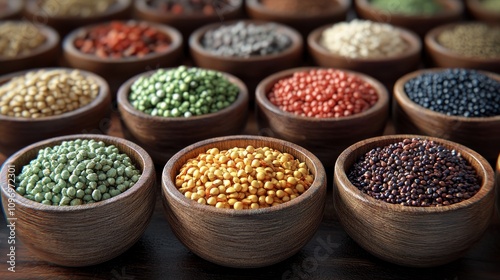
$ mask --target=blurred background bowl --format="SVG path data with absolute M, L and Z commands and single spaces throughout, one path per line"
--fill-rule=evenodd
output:
M 474 19 L 494 24 L 500 24 L 500 9 L 494 10 L 490 9 L 483 4 L 484 0 L 465 0 L 465 4 L 468 12 Z
M 4 6 L 5 7 L 0 7 L 0 20 L 7 20 L 18 19 L 20 16 L 24 5 L 24 1 L 18 0 L 6 0 L 2 2 Z M 2 4 L 0 4 L 0 6 L 2 6 Z

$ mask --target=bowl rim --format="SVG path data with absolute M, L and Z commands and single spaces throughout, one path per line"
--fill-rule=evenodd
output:
M 407 42 L 408 46 L 407 50 L 400 54 L 381 58 L 354 58 L 343 56 L 330 52 L 324 47 L 319 42 L 325 30 L 339 23 L 330 24 L 330 23 L 319 27 L 310 32 L 307 38 L 307 45 L 311 50 L 313 56 L 315 51 L 323 56 L 330 57 L 339 60 L 348 60 L 356 62 L 369 63 L 378 63 L 397 62 L 401 60 L 410 58 L 414 56 L 420 56 L 422 48 L 422 42 L 416 33 L 405 28 L 389 24 L 391 26 L 396 30 L 405 42 Z M 339 22 L 343 24 L 347 22 Z M 381 24 L 387 24 L 386 22 Z M 376 23 L 376 22 L 370 21 Z
M 396 135 L 389 135 L 370 138 L 360 141 L 350 146 L 340 154 L 335 164 L 334 171 L 334 192 L 338 192 L 341 189 L 359 202 L 371 205 L 386 211 L 391 211 L 395 213 L 409 213 L 428 214 L 441 213 L 470 207 L 475 203 L 484 199 L 490 192 L 494 191 L 494 180 L 494 175 L 492 167 L 485 158 L 473 150 L 463 145 L 447 140 L 435 137 L 421 135 L 405 134 L 400 134 Z M 405 206 L 390 203 L 376 199 L 364 193 L 351 183 L 346 174 L 345 170 L 351 167 L 345 168 L 346 160 L 351 152 L 358 150 L 363 151 L 363 154 L 371 150 L 371 145 L 389 140 L 393 144 L 406 138 L 417 138 L 434 141 L 438 144 L 443 145 L 448 148 L 451 147 L 462 154 L 466 154 L 479 165 L 475 170 L 480 176 L 482 180 L 481 186 L 478 192 L 472 197 L 461 202 L 445 206 L 433 207 Z M 388 144 L 374 146 L 380 147 Z M 470 164 L 470 160 L 466 161 Z
M 242 80 L 231 74 L 225 72 L 195 67 L 185 67 L 190 68 L 197 68 L 216 72 L 220 73 L 233 84 L 238 87 L 239 91 L 238 95 L 235 101 L 228 106 L 214 113 L 210 113 L 196 116 L 192 116 L 187 118 L 183 117 L 173 117 L 153 116 L 143 112 L 133 107 L 128 99 L 130 91 L 130 88 L 135 81 L 142 77 L 149 77 L 159 70 L 170 71 L 179 67 L 160 68 L 155 70 L 152 70 L 138 74 L 130 78 L 122 84 L 118 90 L 117 96 L 118 108 L 119 110 L 123 110 L 137 118 L 151 120 L 162 123 L 177 123 L 196 122 L 200 120 L 205 120 L 215 118 L 228 113 L 242 104 L 248 102 L 249 96 L 248 89 Z
M 167 56 L 175 54 L 183 45 L 183 39 L 181 33 L 176 29 L 168 25 L 164 24 L 141 20 L 131 19 L 126 20 L 113 20 L 82 26 L 70 32 L 63 40 L 62 45 L 64 54 L 76 57 L 80 59 L 95 63 L 113 65 L 122 65 L 125 67 L 128 63 L 132 63 L 142 61 L 155 60 Z M 167 49 L 161 52 L 155 52 L 147 54 L 141 58 L 136 56 L 117 58 L 101 58 L 93 54 L 87 54 L 82 52 L 73 45 L 76 38 L 87 33 L 91 29 L 101 26 L 105 26 L 110 24 L 113 22 L 119 22 L 124 24 L 135 23 L 139 24 L 144 23 L 162 33 L 170 39 L 170 43 Z
M 489 17 L 497 17 L 500 15 L 500 11 L 494 12 L 496 11 L 489 10 L 484 7 L 483 6 L 480 2 L 482 2 L 483 1 L 475 0 L 465 0 L 465 5 L 468 10 L 476 14 L 483 14 Z
M 223 20 L 222 16 L 234 13 L 241 9 L 243 5 L 244 0 L 235 0 L 238 1 L 235 6 L 229 5 L 231 8 L 223 11 L 222 13 L 216 13 L 212 15 L 206 15 L 202 13 L 188 13 L 174 14 L 165 12 L 161 12 L 161 11 L 152 7 L 146 3 L 146 0 L 135 0 L 133 5 L 135 9 L 142 13 L 147 14 L 152 14 L 166 18 L 173 19 L 191 20 L 204 19 L 219 19 Z
M 43 148 L 58 145 L 63 141 L 82 139 L 102 141 L 108 145 L 116 145 L 119 143 L 129 147 L 131 151 L 124 152 L 121 148 L 120 152 L 125 154 L 130 157 L 130 153 L 135 153 L 140 160 L 142 166 L 141 175 L 136 183 L 124 192 L 114 197 L 93 203 L 71 206 L 47 205 L 26 198 L 15 191 L 14 199 L 15 203 L 24 207 L 46 212 L 75 212 L 86 211 L 110 204 L 117 203 L 121 200 L 135 195 L 138 190 L 143 187 L 149 178 L 154 175 L 154 171 L 152 159 L 146 151 L 138 145 L 128 140 L 114 136 L 95 134 L 75 134 L 51 138 L 37 142 L 23 148 L 12 155 L 5 161 L 0 171 L 1 187 L 1 194 L 6 198 L 10 198 L 9 193 L 13 193 L 7 189 L 12 187 L 8 173 L 9 166 L 15 165 L 15 161 L 26 152 L 36 150 L 38 151 Z M 16 176 L 19 174 L 20 170 L 16 168 Z M 140 162 L 133 162 L 137 165 Z M 6 179 L 6 183 L 3 182 Z
M 337 68 L 329 67 L 314 66 L 310 67 L 300 67 L 288 69 L 275 73 L 267 77 L 258 84 L 255 94 L 257 103 L 262 105 L 267 110 L 277 115 L 282 115 L 286 117 L 306 121 L 313 121 L 317 123 L 351 121 L 363 117 L 367 117 L 375 113 L 389 105 L 389 99 L 390 99 L 388 91 L 382 83 L 376 79 L 368 75 L 359 72 Z M 319 118 L 296 115 L 296 114 L 283 110 L 272 104 L 268 98 L 268 94 L 269 92 L 264 89 L 269 85 L 274 84 L 282 79 L 290 78 L 294 73 L 315 70 L 328 70 L 330 69 L 337 70 L 359 78 L 368 83 L 375 89 L 379 100 L 367 110 L 359 113 L 348 116 L 325 118 Z
M 420 69 L 409 73 L 399 78 L 395 83 L 393 93 L 395 101 L 401 106 L 409 109 L 415 112 L 419 112 L 432 117 L 432 118 L 453 120 L 458 122 L 473 123 L 482 123 L 494 121 L 500 122 L 500 115 L 485 117 L 469 117 L 449 115 L 431 110 L 416 103 L 408 97 L 404 89 L 404 86 L 408 81 L 424 74 L 444 72 L 444 71 L 452 69 L 465 69 L 463 68 L 428 68 L 426 69 Z M 500 74 L 496 74 L 488 71 L 471 69 L 466 70 L 473 70 L 497 81 L 500 83 Z
M 51 16 L 47 14 L 44 9 L 41 8 L 39 4 L 40 0 L 26 0 L 24 9 L 27 13 L 37 17 L 43 17 L 47 22 L 47 19 L 60 20 L 65 20 L 69 21 L 78 20 L 93 21 L 97 20 L 117 14 L 125 11 L 131 7 L 133 0 L 114 0 L 114 3 L 104 12 L 99 14 L 86 17 L 60 16 Z
M 39 68 L 24 70 L 0 76 L 0 86 L 1 86 L 13 78 L 23 75 L 30 72 L 37 72 L 43 70 L 48 71 L 57 70 L 61 70 L 67 73 L 70 73 L 74 71 L 79 71 L 83 76 L 92 78 L 99 86 L 99 91 L 97 96 L 89 103 L 74 110 L 57 115 L 38 118 L 28 118 L 7 116 L 0 114 L 0 121 L 7 121 L 17 123 L 41 123 L 67 119 L 80 116 L 85 113 L 95 108 L 106 101 L 106 99 L 112 100 L 109 86 L 105 79 L 95 73 L 83 70 L 63 67 L 50 67 L 48 68 Z
M 39 31 L 45 38 L 45 41 L 39 46 L 34 49 L 28 53 L 23 55 L 12 57 L 6 57 L 0 56 L 0 63 L 4 62 L 8 62 L 12 63 L 24 59 L 28 59 L 32 58 L 36 56 L 42 55 L 50 51 L 50 50 L 58 48 L 60 41 L 60 37 L 57 31 L 48 25 L 42 24 L 36 22 L 32 22 L 22 19 L 17 20 L 6 20 L 1 23 L 9 23 L 7 22 L 16 23 L 26 23 L 36 27 Z
M 454 60 L 463 61 L 471 63 L 478 62 L 478 63 L 495 65 L 496 64 L 500 64 L 500 56 L 488 58 L 482 57 L 468 56 L 457 53 L 455 51 L 445 47 L 438 43 L 437 38 L 442 32 L 452 29 L 458 26 L 479 24 L 483 24 L 491 27 L 495 27 L 500 29 L 500 24 L 496 24 L 480 21 L 474 20 L 476 21 L 462 21 L 456 22 L 440 25 L 434 28 L 427 32 L 424 38 L 424 42 L 425 46 L 431 53 L 434 52 L 441 56 L 444 56 Z
M 303 38 L 301 34 L 292 27 L 273 21 L 250 19 L 235 19 L 237 20 L 232 20 L 208 24 L 201 27 L 192 32 L 189 37 L 189 46 L 191 54 L 196 53 L 208 58 L 226 62 L 263 62 L 275 59 L 283 58 L 288 56 L 303 48 Z M 271 24 L 276 27 L 277 31 L 287 36 L 291 41 L 291 45 L 279 53 L 267 55 L 256 55 L 248 57 L 224 56 L 217 55 L 207 50 L 201 45 L 200 41 L 207 31 L 215 29 L 222 26 L 230 26 L 241 22 L 247 24 L 263 25 L 267 24 Z
M 355 9 L 363 11 L 367 13 L 372 13 L 377 16 L 386 15 L 390 18 L 398 20 L 430 20 L 428 19 L 437 20 L 443 20 L 456 17 L 457 16 L 461 16 L 464 10 L 464 5 L 461 0 L 460 1 L 454 0 L 437 0 L 445 8 L 437 13 L 429 15 L 408 15 L 386 11 L 377 8 L 372 5 L 370 1 L 366 0 L 353 0 Z
M 7 8 L 2 12 L 0 12 L 0 19 L 3 20 L 6 18 L 12 17 L 13 16 L 21 12 L 23 8 L 24 4 L 23 1 L 15 0 L 7 0 L 6 3 L 7 4 L 6 6 Z
M 165 200 L 167 195 L 184 208 L 194 208 L 195 211 L 202 211 L 212 215 L 221 215 L 231 217 L 244 217 L 258 215 L 263 215 L 273 213 L 278 213 L 292 207 L 300 206 L 304 200 L 313 199 L 324 187 L 326 191 L 326 172 L 323 166 L 317 157 L 312 153 L 300 146 L 288 141 L 270 137 L 251 135 L 234 135 L 230 136 L 218 137 L 203 140 L 195 143 L 184 148 L 171 157 L 165 165 L 162 171 L 161 180 L 161 195 Z M 187 198 L 175 187 L 174 183 L 169 178 L 168 172 L 174 165 L 186 153 L 199 148 L 208 147 L 217 147 L 218 144 L 228 141 L 238 140 L 245 141 L 267 141 L 279 146 L 285 146 L 294 150 L 294 154 L 290 153 L 296 158 L 298 153 L 304 156 L 311 162 L 312 166 L 308 166 L 309 170 L 314 172 L 314 180 L 309 189 L 296 198 L 285 203 L 270 207 L 255 209 L 236 210 L 234 209 L 222 209 L 207 205 L 203 205 L 193 200 Z M 323 178 L 324 182 L 317 180 L 318 177 Z
M 251 10 L 259 13 L 278 18 L 286 18 L 292 20 L 308 20 L 318 18 L 331 17 L 335 17 L 347 12 L 351 4 L 352 0 L 331 0 L 334 1 L 338 4 L 333 8 L 316 13 L 309 14 L 307 13 L 291 13 L 285 12 L 278 10 L 269 10 L 266 6 L 261 3 L 261 0 L 245 0 L 246 10 Z

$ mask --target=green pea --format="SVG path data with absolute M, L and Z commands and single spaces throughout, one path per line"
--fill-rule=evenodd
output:
M 78 181 L 78 176 L 76 175 L 71 175 L 69 178 L 69 180 L 70 184 L 74 184 L 73 185 L 77 183 Z
M 67 196 L 71 198 L 74 198 L 76 195 L 76 190 L 77 192 L 76 188 L 72 187 L 69 187 L 67 190 Z
M 104 193 L 102 196 L 102 200 L 105 200 L 111 198 L 111 195 L 108 193 Z
M 92 194 L 92 198 L 96 201 L 100 201 L 102 197 L 102 195 L 100 191 L 100 190 L 97 189 L 93 191 Z
M 35 201 L 40 202 L 43 200 L 44 200 L 44 195 L 41 193 L 36 193 L 34 196 Z
M 83 204 L 82 200 L 78 198 L 74 198 L 76 199 L 71 200 L 70 205 L 73 206 L 79 205 Z
M 54 205 L 58 205 L 59 204 L 61 200 L 60 196 L 56 195 L 53 195 L 52 198 L 52 202 Z

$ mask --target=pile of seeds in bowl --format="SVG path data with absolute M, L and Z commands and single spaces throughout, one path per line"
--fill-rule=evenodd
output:
M 228 80 L 222 73 L 214 71 L 194 67 L 188 68 L 184 66 L 171 69 L 159 69 L 150 76 L 142 76 L 135 81 L 130 88 L 129 99 L 132 106 L 137 109 L 152 116 L 175 117 L 186 117 L 197 116 L 217 112 L 229 106 L 236 101 L 239 92 L 239 88 Z
M 488 117 L 500 115 L 500 82 L 490 77 L 475 70 L 465 69 L 446 69 L 441 71 L 425 73 L 414 78 L 405 83 L 404 89 L 408 97 L 414 102 L 428 109 L 448 115 L 468 117 Z
M 337 23 L 326 29 L 321 33 L 320 44 L 329 51 L 334 54 L 350 58 L 385 58 L 400 55 L 407 51 L 409 45 L 402 37 L 399 31 L 391 25 L 383 23 L 378 23 L 366 20 L 360 20 L 356 19 L 349 22 L 343 22 Z
M 335 0 L 310 0 L 306 1 L 302 0 L 260 0 L 261 4 L 267 8 L 267 9 L 281 13 L 298 14 L 314 14 L 323 13 L 330 10 L 335 8 L 340 4 Z
M 106 12 L 116 3 L 116 0 L 44 0 L 40 2 L 40 8 L 44 14 L 54 17 L 79 17 L 83 18 L 88 17 L 97 16 Z
M 374 88 L 367 82 L 355 75 L 347 73 L 343 71 L 334 69 L 320 69 L 295 72 L 291 77 L 282 79 L 275 83 L 268 95 L 269 101 L 284 111 L 293 113 L 302 116 L 322 118 L 342 117 L 360 113 L 369 109 L 378 101 L 378 96 Z
M 290 38 L 280 30 L 276 24 L 272 23 L 259 24 L 247 23 L 241 21 L 236 23 L 228 25 L 223 25 L 215 29 L 207 31 L 201 38 L 201 44 L 204 49 L 216 55 L 231 57 L 247 57 L 277 54 L 282 52 L 291 46 L 292 42 Z
M 397 0 L 372 0 L 370 3 L 372 6 L 383 11 L 390 13 L 408 15 L 433 15 L 441 12 L 444 8 L 440 2 L 436 0 L 407 0 L 403 1 Z
M 31 71 L 19 76 L 16 76 L 0 86 L 0 114 L 13 117 L 32 118 L 33 119 L 58 115 L 78 109 L 90 103 L 98 96 L 100 88 L 96 81 L 92 77 L 84 75 L 78 70 L 55 69 L 51 70 L 43 70 Z
M 241 1 L 239 0 L 216 0 L 218 1 L 210 0 L 148 0 L 147 4 L 156 10 L 163 12 L 175 14 L 179 15 L 184 14 L 197 13 L 201 13 L 208 16 L 217 15 L 233 9 L 237 7 Z
M 486 10 L 495 12 L 500 13 L 500 1 L 496 0 L 483 0 L 478 2 L 481 4 L 482 8 Z
M 19 21 L 4 21 L 0 23 L 0 58 L 13 58 L 28 55 L 45 43 L 47 39 L 35 24 L 29 22 Z
M 70 206 L 92 203 L 111 198 L 123 193 L 134 185 L 140 178 L 140 172 L 134 165 L 129 157 L 113 145 L 108 145 L 101 141 L 76 139 L 77 140 L 65 141 L 58 145 L 41 149 L 35 159 L 31 160 L 29 164 L 23 167 L 21 172 L 16 178 L 16 191 L 27 198 L 48 205 Z
M 365 193 L 378 200 L 406 206 L 445 206 L 461 202 L 475 195 L 480 190 L 481 180 L 473 167 L 461 155 L 458 151 L 449 149 L 433 141 L 416 138 L 411 138 L 383 147 L 372 149 L 355 162 L 348 172 L 348 177 L 352 184 Z
M 443 31 L 436 38 L 438 43 L 448 49 L 458 54 L 469 57 L 475 57 L 487 59 L 488 58 L 500 58 L 500 27 L 477 22 L 478 23 L 464 23 Z
M 278 205 L 294 199 L 306 191 L 314 181 L 314 177 L 305 163 L 300 161 L 289 154 L 267 147 L 258 147 L 248 146 L 244 148 L 237 147 L 222 151 L 217 148 L 212 148 L 194 158 L 188 160 L 181 168 L 175 180 L 175 185 L 186 198 L 196 201 L 201 204 L 224 208 L 240 210 L 245 209 L 258 209 Z

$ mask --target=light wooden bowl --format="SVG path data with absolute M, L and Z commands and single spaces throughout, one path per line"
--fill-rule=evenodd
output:
M 476 151 L 486 158 L 489 162 L 494 162 L 500 151 L 500 120 L 500 116 L 486 117 L 482 118 L 478 117 L 472 117 L 450 116 L 423 107 L 415 103 L 409 98 L 404 90 L 404 86 L 409 80 L 426 73 L 443 71 L 443 69 L 435 68 L 415 71 L 400 78 L 397 82 L 394 88 L 393 119 L 396 132 L 402 134 L 419 134 L 442 138 L 462 144 Z M 486 72 L 483 73 L 500 82 L 500 75 Z
M 318 67 L 302 67 L 282 71 L 265 78 L 258 86 L 256 92 L 256 114 L 259 131 L 262 134 L 290 141 L 307 149 L 316 155 L 327 169 L 332 169 L 338 156 L 344 149 L 358 141 L 371 137 L 382 135 L 389 115 L 389 94 L 383 85 L 375 79 L 360 73 L 342 70 L 347 73 L 355 75 L 368 82 L 377 92 L 379 100 L 372 108 L 362 113 L 340 118 L 323 118 L 305 117 L 281 110 L 269 101 L 268 94 L 276 82 L 282 79 L 291 77 L 296 72 L 307 71 L 313 69 L 321 69 Z
M 361 18 L 379 22 L 389 23 L 393 25 L 402 27 L 411 30 L 422 37 L 431 29 L 437 26 L 448 23 L 460 20 L 463 17 L 464 7 L 462 0 L 438 0 L 444 8 L 442 12 L 429 16 L 419 15 L 412 15 L 396 14 L 386 11 L 380 10 L 372 6 L 369 0 L 354 0 L 355 9 L 359 17 Z
M 464 146 L 448 141 L 437 138 L 409 135 L 394 135 L 373 138 L 358 142 L 345 150 L 339 157 L 335 165 L 333 194 L 335 210 L 344 229 L 358 244 L 370 253 L 382 259 L 399 265 L 417 267 L 428 267 L 441 265 L 460 258 L 481 237 L 488 227 L 494 210 L 494 175 L 493 170 L 486 160 L 480 155 Z M 415 207 L 393 204 L 377 200 L 368 195 L 363 193 L 350 183 L 346 173 L 355 162 L 364 154 L 374 148 L 381 147 L 412 137 L 433 140 L 447 148 L 457 150 L 476 170 L 482 181 L 481 190 L 469 199 L 456 204 L 440 207 Z
M 23 9 L 24 1 L 16 0 L 5 0 L 5 2 L 7 6 L 7 8 L 2 11 L 0 9 L 0 20 L 8 20 L 15 19 L 19 18 L 22 10 Z
M 99 94 L 92 102 L 80 108 L 59 115 L 35 119 L 29 118 L 19 118 L 6 116 L 0 114 L 0 141 L 0 153 L 9 155 L 22 148 L 30 144 L 46 139 L 58 136 L 81 133 L 106 133 L 110 122 L 111 106 L 111 97 L 108 86 L 105 80 L 98 76 L 92 73 L 84 71 L 80 71 L 83 75 L 92 77 L 99 86 Z M 3 84 L 13 78 L 38 69 L 33 69 L 2 76 L 0 78 L 0 84 Z M 74 70 L 65 68 L 46 68 L 49 69 L 66 69 L 67 72 Z
M 500 24 L 500 12 L 498 11 L 494 11 L 486 9 L 480 2 L 484 0 L 465 0 L 465 4 L 468 12 L 472 15 L 472 17 L 476 19 L 476 20 L 483 21 L 494 24 Z
M 164 208 L 167 218 L 176 237 L 195 254 L 211 262 L 224 266 L 241 268 L 262 267 L 277 263 L 288 258 L 298 252 L 313 236 L 322 220 L 326 193 L 326 176 L 324 168 L 315 156 L 303 148 L 285 141 L 271 138 L 255 136 L 232 136 L 208 139 L 194 144 L 185 148 L 172 157 L 165 166 L 162 176 L 162 195 Z M 175 186 L 175 176 L 185 162 L 210 148 L 229 149 L 235 147 L 246 147 L 248 144 L 257 147 L 265 146 L 288 153 L 305 162 L 315 177 L 314 181 L 308 190 L 295 199 L 285 203 L 267 208 L 242 210 L 222 209 L 199 204 L 195 201 L 185 198 Z
M 186 118 L 182 117 L 168 117 L 152 116 L 136 109 L 131 105 L 128 98 L 131 86 L 139 77 L 152 75 L 157 70 L 153 70 L 135 76 L 128 80 L 119 89 L 117 98 L 118 104 L 118 108 L 121 114 L 122 121 L 125 137 L 141 145 L 152 157 L 155 163 L 162 166 L 167 162 L 170 157 L 186 146 L 205 139 L 219 136 L 223 136 L 241 133 L 246 125 L 248 110 L 248 92 L 244 83 L 237 78 L 227 73 L 223 73 L 228 80 L 240 89 L 238 96 L 234 103 L 218 112 L 214 113 Z
M 455 28 L 457 25 L 468 24 L 463 22 L 458 23 L 453 23 L 440 26 L 437 27 L 428 32 L 425 37 L 425 48 L 426 52 L 429 56 L 431 64 L 436 67 L 453 68 L 470 68 L 500 73 L 500 57 L 492 58 L 486 58 L 466 56 L 454 52 L 438 43 L 437 38 L 443 31 Z M 496 26 L 500 27 L 498 24 Z
M 45 261 L 59 265 L 75 267 L 87 266 L 102 263 L 115 257 L 124 252 L 138 241 L 148 225 L 154 209 L 156 194 L 155 183 L 156 179 L 154 166 L 148 154 L 138 145 L 120 138 L 100 135 L 81 134 L 54 138 L 36 143 L 21 150 L 6 161 L 0 175 L 1 190 L 3 210 L 7 218 L 16 218 L 16 238 L 19 238 L 32 254 Z M 76 139 L 93 139 L 114 145 L 122 152 L 127 154 L 135 165 L 140 169 L 142 174 L 138 182 L 125 192 L 115 197 L 97 203 L 74 206 L 59 206 L 45 205 L 28 199 L 16 193 L 11 187 L 12 169 L 15 169 L 14 176 L 20 173 L 20 168 L 36 157 L 39 150 L 59 144 L 63 141 Z M 9 205 L 15 205 L 12 216 L 8 213 Z

